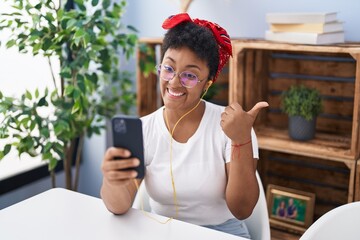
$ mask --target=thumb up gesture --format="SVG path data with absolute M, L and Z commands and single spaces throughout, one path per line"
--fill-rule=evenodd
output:
M 237 144 L 241 144 L 251 139 L 251 129 L 258 114 L 261 109 L 269 106 L 268 102 L 259 102 L 248 112 L 244 111 L 242 107 L 236 102 L 226 107 L 224 112 L 221 115 L 221 120 L 220 124 L 224 132 L 233 142 Z

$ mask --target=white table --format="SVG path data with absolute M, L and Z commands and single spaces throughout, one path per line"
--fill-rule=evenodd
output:
M 145 216 L 140 210 L 130 209 L 129 212 L 123 215 L 114 215 L 107 210 L 101 199 L 60 188 L 55 188 L 13 205 L 0 211 L 0 239 L 9 240 L 35 239 L 38 240 L 44 239 L 49 240 L 80 240 L 84 239 L 89 240 L 95 239 L 108 240 L 114 239 L 137 240 L 145 239 L 148 240 L 204 239 L 208 240 L 235 239 L 246 239 L 228 234 L 191 224 L 176 220 L 173 220 L 166 224 L 161 224 Z M 159 219 L 163 220 L 168 218 L 156 215 L 152 215 Z

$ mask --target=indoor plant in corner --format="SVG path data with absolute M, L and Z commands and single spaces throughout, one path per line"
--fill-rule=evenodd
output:
M 26 153 L 32 156 L 41 155 L 43 160 L 48 162 L 49 169 L 52 174 L 53 186 L 55 186 L 54 169 L 59 160 L 63 162 L 66 179 L 66 188 L 76 190 L 78 183 L 79 162 L 81 157 L 82 145 L 84 137 L 99 134 L 101 129 L 105 127 L 105 119 L 112 116 L 119 111 L 126 113 L 134 106 L 135 98 L 130 73 L 120 70 L 120 55 L 132 56 L 137 40 L 137 36 L 134 28 L 130 26 L 125 27 L 120 21 L 126 5 L 126 1 L 96 0 L 73 0 L 63 1 L 41 0 L 37 1 L 23 0 L 6 0 L 13 5 L 14 12 L 0 15 L 0 30 L 10 30 L 12 34 L 11 38 L 5 43 L 7 48 L 16 47 L 20 53 L 29 52 L 35 55 L 40 54 L 49 59 L 49 67 L 52 68 L 51 58 L 56 57 L 60 63 L 60 80 L 56 82 L 54 74 L 52 80 L 55 86 L 55 90 L 51 92 L 47 90 L 41 92 L 37 90 L 33 92 L 26 90 L 19 99 L 6 96 L 0 92 L 0 138 L 5 139 L 7 143 L 4 148 L 0 150 L 0 161 L 12 148 L 17 150 L 20 155 Z M 73 178 L 71 168 L 74 156 L 76 156 L 76 170 Z M 42 114 L 44 108 L 48 108 L 48 114 Z M 35 78 L 27 81 L 36 81 Z
M 289 117 L 289 136 L 293 139 L 303 141 L 309 140 L 314 138 L 315 134 L 316 122 L 317 117 L 322 110 L 322 103 L 320 95 L 318 89 L 309 88 L 302 85 L 298 86 L 291 86 L 289 90 L 283 92 L 282 97 L 282 109 Z

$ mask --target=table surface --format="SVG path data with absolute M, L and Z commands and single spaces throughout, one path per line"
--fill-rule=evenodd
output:
M 144 215 L 141 210 L 131 209 L 124 215 L 114 215 L 107 210 L 101 199 L 60 188 L 54 188 L 6 208 L 0 211 L 0 238 L 5 240 L 34 239 L 50 239 L 54 240 L 75 239 L 124 239 L 129 240 L 154 239 L 158 240 L 197 239 L 217 240 L 226 239 L 246 239 L 228 234 L 180 221 L 173 220 L 166 224 L 161 224 L 154 220 Z M 150 214 L 161 221 L 168 219 L 158 215 Z

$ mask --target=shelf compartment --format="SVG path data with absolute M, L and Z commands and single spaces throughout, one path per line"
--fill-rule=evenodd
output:
M 325 213 L 336 207 L 353 201 L 354 197 L 354 178 L 356 167 L 355 161 L 345 161 L 341 162 L 335 161 L 330 161 L 323 159 L 265 150 L 260 151 L 259 171 L 262 177 L 263 185 L 273 184 L 288 187 L 307 192 L 314 193 L 316 196 L 314 212 L 314 221 Z
M 282 129 L 271 127 L 267 127 L 264 126 L 256 128 L 256 133 L 260 149 L 269 150 L 292 154 L 330 160 L 338 161 L 349 160 L 354 159 L 350 152 L 350 144 L 351 140 L 349 136 L 321 133 L 318 132 L 313 140 L 308 141 L 304 142 L 292 140 L 289 136 L 287 129 Z

